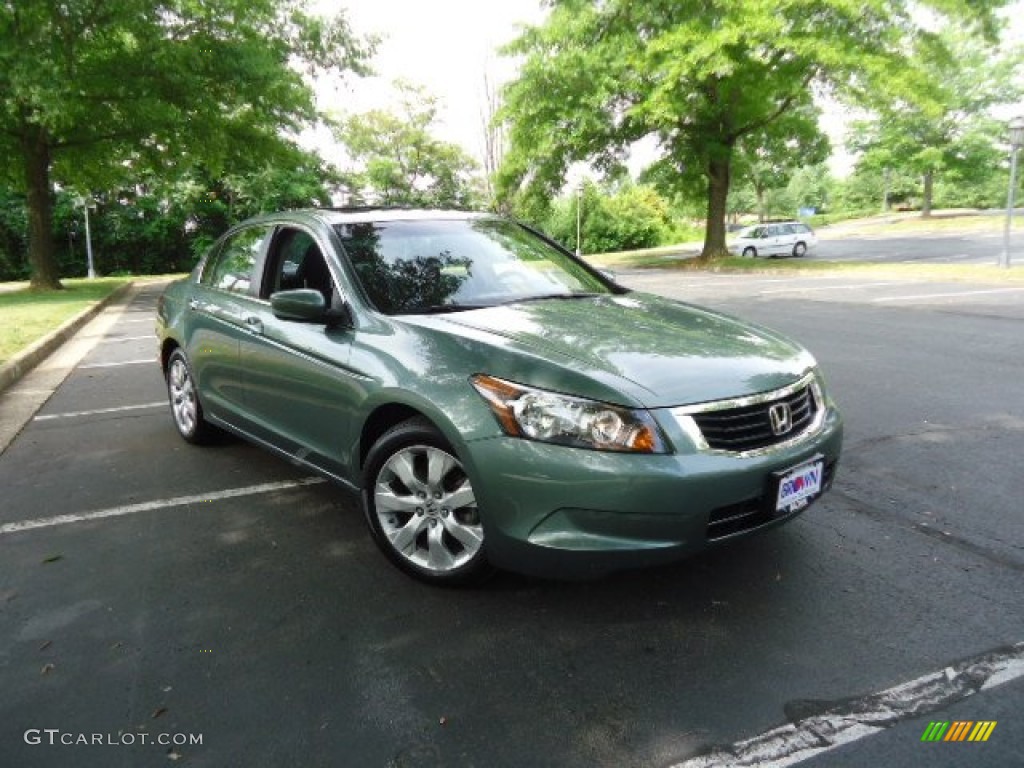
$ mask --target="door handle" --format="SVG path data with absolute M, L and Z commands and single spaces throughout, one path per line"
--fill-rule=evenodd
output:
M 250 316 L 245 318 L 245 323 L 248 329 L 254 333 L 259 334 L 263 334 L 263 322 L 256 316 Z
M 198 310 L 200 306 L 200 302 L 196 299 L 189 299 L 188 305 L 191 310 Z

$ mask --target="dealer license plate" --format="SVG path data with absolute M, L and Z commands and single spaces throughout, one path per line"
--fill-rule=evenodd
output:
M 823 480 L 824 466 L 824 459 L 815 460 L 779 474 L 776 501 L 776 512 L 793 511 L 807 505 L 813 497 L 821 493 Z

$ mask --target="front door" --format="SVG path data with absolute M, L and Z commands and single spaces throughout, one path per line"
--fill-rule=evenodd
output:
M 273 292 L 295 288 L 313 288 L 324 293 L 328 306 L 337 305 L 340 295 L 327 263 L 327 249 L 311 233 L 295 228 L 281 228 L 276 232 L 270 246 L 261 297 L 246 320 L 248 332 L 241 349 L 246 405 L 252 432 L 290 454 L 343 478 L 348 476 L 348 455 L 352 442 L 352 413 L 364 390 L 362 379 L 347 368 L 353 332 L 352 328 L 277 319 L 268 301 Z

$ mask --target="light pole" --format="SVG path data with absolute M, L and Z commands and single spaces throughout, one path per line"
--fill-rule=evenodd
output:
M 1017 151 L 1024 143 L 1024 116 L 1019 116 L 1012 119 L 1009 124 L 1010 158 L 1010 177 L 1007 202 L 1007 213 L 1004 231 L 1004 239 L 1003 250 L 1000 261 L 1000 266 L 1004 268 L 1010 268 L 1010 240 L 1014 203 L 1014 198 L 1016 183 L 1017 157 Z
M 584 189 L 583 183 L 581 181 L 576 189 L 577 211 L 576 255 L 579 259 L 581 255 L 581 213 Z
M 84 212 L 86 236 L 87 264 L 87 275 L 89 279 L 95 279 L 96 275 L 94 265 L 93 253 L 91 241 L 91 236 L 89 212 L 90 204 L 92 203 L 91 199 L 84 197 L 79 197 L 78 202 L 82 205 Z

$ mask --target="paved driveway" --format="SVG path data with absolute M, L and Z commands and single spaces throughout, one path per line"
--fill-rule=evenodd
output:
M 354 498 L 255 448 L 231 439 L 205 450 L 178 439 L 167 412 L 151 334 L 156 287 L 137 294 L 0 459 L 0 766 L 244 765 L 249 766 L 666 766 L 683 764 L 717 745 L 734 745 L 699 764 L 736 764 L 744 740 L 787 726 L 793 737 L 766 736 L 766 755 L 781 761 L 795 743 L 836 746 L 855 730 L 879 734 L 818 753 L 806 765 L 1012 765 L 1024 760 L 1022 653 L 1024 610 L 1020 456 L 1024 455 L 1024 344 L 1020 294 L 981 286 L 819 282 L 796 285 L 765 280 L 647 274 L 623 280 L 679 297 L 697 299 L 788 331 L 814 349 L 848 418 L 848 446 L 834 493 L 791 525 L 677 565 L 578 584 L 500 577 L 481 590 L 435 590 L 411 581 L 389 565 L 370 543 Z M 986 743 L 920 743 L 930 721 L 996 721 Z M 878 691 L 895 704 L 880 716 Z

